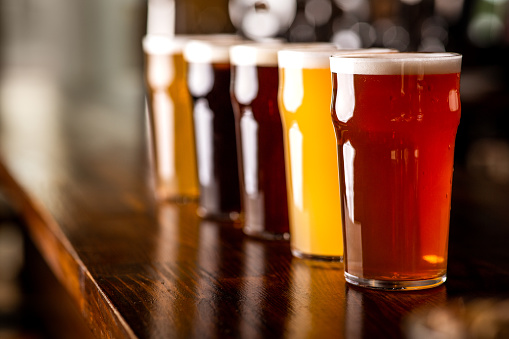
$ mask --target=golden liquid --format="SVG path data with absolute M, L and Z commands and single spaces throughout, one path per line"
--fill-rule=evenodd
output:
M 288 201 L 290 216 L 290 235 L 292 250 L 311 256 L 343 256 L 343 247 L 336 147 L 336 141 L 330 115 L 331 83 L 329 69 L 310 69 L 282 68 L 280 72 L 280 83 L 279 98 L 280 112 L 283 123 L 288 193 Z
M 153 170 L 155 178 L 155 188 L 157 196 L 161 199 L 170 200 L 194 200 L 199 196 L 192 114 L 192 108 L 191 99 L 187 89 L 186 76 L 186 65 L 182 53 L 177 53 L 172 55 L 146 55 L 147 61 L 147 102 L 150 124 L 150 138 Z

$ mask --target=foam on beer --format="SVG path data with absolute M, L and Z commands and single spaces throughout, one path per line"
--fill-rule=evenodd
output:
M 333 46 L 327 47 L 320 46 L 316 47 L 310 46 L 303 48 L 289 48 L 278 52 L 278 63 L 280 68 L 292 68 L 319 69 L 330 68 L 330 63 L 329 59 L 331 55 L 363 53 L 367 52 L 374 53 L 383 53 L 396 52 L 395 50 L 379 48 L 363 49 L 342 49 Z
M 328 43 L 300 44 L 302 43 L 285 43 L 276 41 L 274 42 L 250 43 L 231 47 L 230 52 L 231 63 L 240 66 L 248 66 L 252 65 L 263 66 L 278 66 L 278 51 L 285 49 L 296 48 L 302 48 L 308 46 L 312 46 L 312 48 L 332 48 L 337 49 L 334 44 Z
M 178 53 L 182 51 L 187 40 L 182 37 L 174 37 L 163 35 L 148 35 L 143 38 L 142 42 L 143 50 L 148 54 L 156 54 L 161 55 Z
M 345 74 L 387 75 L 412 74 L 442 74 L 459 73 L 461 70 L 461 65 L 462 55 L 454 53 L 392 53 L 384 54 L 359 53 L 355 54 L 335 54 L 330 57 L 330 64 L 331 72 Z
M 182 53 L 187 43 L 194 40 L 207 41 L 232 41 L 239 42 L 243 40 L 240 36 L 229 34 L 215 34 L 177 35 L 173 36 L 158 34 L 147 34 L 142 41 L 143 50 L 149 54 L 169 54 Z
M 189 41 L 184 48 L 184 57 L 187 62 L 198 63 L 229 63 L 230 61 L 229 51 L 231 46 L 241 43 L 242 41 L 239 36 L 217 36 L 216 38 L 206 39 L 197 39 Z

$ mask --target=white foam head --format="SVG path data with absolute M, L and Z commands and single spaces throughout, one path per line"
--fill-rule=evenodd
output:
M 149 54 L 169 54 L 182 53 L 187 43 L 193 40 L 225 40 L 242 41 L 240 37 L 236 35 L 223 34 L 201 35 L 178 35 L 174 36 L 161 34 L 147 34 L 142 41 L 143 50 Z
M 230 52 L 230 59 L 232 64 L 240 66 L 250 66 L 254 65 L 261 66 L 273 66 L 277 67 L 278 63 L 278 52 L 281 50 L 295 48 L 303 48 L 307 46 L 312 46 L 316 48 L 320 47 L 325 48 L 335 48 L 335 45 L 330 43 L 316 43 L 312 44 L 306 43 L 287 43 L 275 41 L 275 42 L 250 43 L 231 47 Z
M 336 55 L 331 56 L 330 61 L 331 72 L 345 74 L 399 75 L 402 74 L 442 74 L 459 73 L 461 70 L 462 55 L 455 53 L 417 53 L 394 53 L 380 54 L 364 53 Z
M 278 64 L 280 68 L 302 68 L 311 69 L 315 68 L 320 69 L 327 69 L 330 67 L 330 63 L 329 59 L 332 54 L 348 54 L 365 52 L 369 51 L 371 53 L 381 53 L 396 52 L 395 50 L 378 48 L 364 49 L 342 49 L 333 45 L 329 47 L 317 46 L 316 47 L 312 46 L 300 48 L 291 48 L 279 51 L 278 54 Z
M 185 44 L 187 40 L 181 37 L 173 37 L 166 35 L 151 34 L 144 37 L 142 41 L 143 50 L 148 54 L 156 54 L 161 55 L 170 54 L 181 53 Z
M 190 40 L 184 47 L 184 57 L 186 61 L 196 63 L 229 63 L 230 61 L 229 53 L 230 47 L 243 42 L 243 41 L 240 37 L 233 35 L 217 35 L 213 36 Z

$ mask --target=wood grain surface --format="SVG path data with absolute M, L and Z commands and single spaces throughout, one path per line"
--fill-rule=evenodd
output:
M 195 204 L 157 204 L 152 197 L 148 178 L 143 109 L 135 106 L 125 110 L 119 105 L 92 106 L 83 103 L 66 106 L 60 111 L 43 115 L 34 114 L 29 121 L 11 116 L 9 112 L 2 112 L 0 138 L 0 182 L 25 220 L 31 237 L 56 276 L 66 288 L 95 335 L 102 338 L 263 338 L 278 337 L 301 338 L 395 338 L 407 336 L 413 324 L 408 316 L 419 310 L 448 307 L 452 302 L 487 297 L 501 299 L 509 296 L 509 251 L 507 245 L 509 230 L 508 191 L 501 186 L 473 176 L 462 169 L 456 171 L 453 187 L 448 282 L 438 288 L 414 292 L 382 292 L 353 287 L 345 283 L 342 264 L 300 260 L 292 257 L 287 242 L 258 241 L 243 235 L 239 225 L 210 222 L 197 218 Z

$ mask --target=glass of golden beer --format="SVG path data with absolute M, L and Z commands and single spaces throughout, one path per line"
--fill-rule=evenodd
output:
M 150 161 L 156 197 L 160 200 L 183 201 L 198 199 L 199 193 L 193 132 L 191 102 L 186 83 L 186 66 L 183 57 L 183 48 L 187 39 L 183 37 L 171 37 L 160 35 L 147 35 L 143 40 L 143 48 L 145 56 L 145 69 L 146 97 Z
M 345 276 L 349 283 L 370 288 L 394 290 L 406 290 L 430 288 L 442 284 L 446 279 L 449 223 L 455 138 L 461 111 L 459 86 L 462 56 L 454 53 L 395 53 L 389 54 L 336 55 L 330 58 L 333 86 L 331 113 L 336 132 L 345 251 Z
M 334 53 L 341 53 L 336 47 L 310 46 L 278 51 L 278 64 L 280 75 L 280 82 L 278 94 L 280 112 L 283 124 L 290 224 L 290 241 L 293 255 L 302 258 L 339 261 L 343 258 L 343 247 L 337 161 L 334 131 L 330 118 L 330 95 L 332 91 L 329 58 Z M 387 52 L 386 48 L 372 51 Z M 357 50 L 348 50 L 351 54 Z
M 184 50 L 184 57 L 187 62 L 187 85 L 193 101 L 193 111 L 194 131 L 197 159 L 200 193 L 198 214 L 204 218 L 219 220 L 239 220 L 241 209 L 236 141 L 235 120 L 229 92 L 231 72 L 230 67 L 229 50 L 231 46 L 239 43 L 239 39 L 234 36 L 219 36 L 208 39 L 204 37 L 187 43 Z

